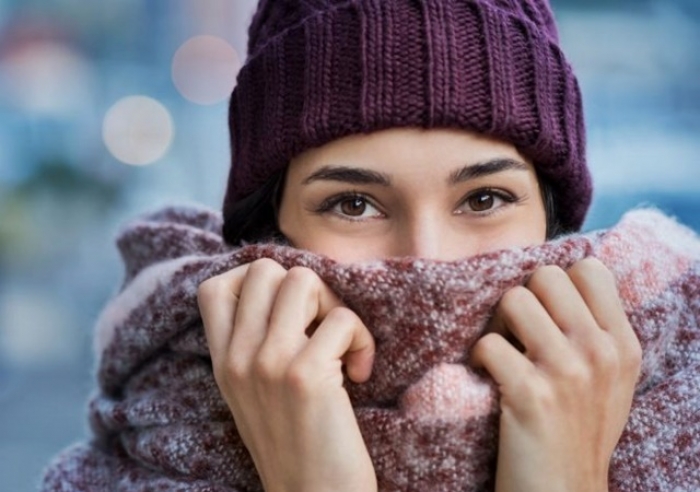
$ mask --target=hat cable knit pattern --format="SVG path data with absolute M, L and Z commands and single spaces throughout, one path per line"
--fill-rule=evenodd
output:
M 230 103 L 229 120 L 232 151 L 232 164 L 224 206 L 224 218 L 235 204 L 286 168 L 291 158 L 303 151 L 351 134 L 365 133 L 393 127 L 462 128 L 509 141 L 535 162 L 538 172 L 552 184 L 562 226 L 572 230 L 580 228 L 591 200 L 591 179 L 585 163 L 585 136 L 580 91 L 575 77 L 560 48 L 552 11 L 545 0 L 262 0 L 254 17 L 249 30 L 248 58 L 239 75 Z

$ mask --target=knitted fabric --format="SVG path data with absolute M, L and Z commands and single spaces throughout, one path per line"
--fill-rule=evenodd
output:
M 301 152 L 344 136 L 394 127 L 461 128 L 496 137 L 512 144 L 534 161 L 537 171 L 552 184 L 562 225 L 568 230 L 579 230 L 591 199 L 591 181 L 585 159 L 585 137 L 581 98 L 577 81 L 559 46 L 553 15 L 545 0 L 262 0 L 250 26 L 248 56 L 230 100 L 229 118 L 232 160 L 224 206 L 224 218 L 237 203 L 287 167 L 289 160 Z
M 93 440 L 72 447 L 56 458 L 44 477 L 44 490 L 77 491 L 249 491 L 262 490 L 256 471 L 215 384 L 196 301 L 196 288 L 202 280 L 258 258 L 270 256 L 285 266 L 303 265 L 313 269 L 366 323 L 376 339 L 377 354 L 372 378 L 365 384 L 346 383 L 382 491 L 486 491 L 492 487 L 497 446 L 498 400 L 490 380 L 465 366 L 466 351 L 480 335 L 492 309 L 506 290 L 523 282 L 538 266 L 552 264 L 567 267 L 586 256 L 598 256 L 615 274 L 626 311 L 644 349 L 642 370 L 628 423 L 611 462 L 610 491 L 700 491 L 700 241 L 693 233 L 655 211 L 632 211 L 612 230 L 568 237 L 539 246 L 490 253 L 455 262 L 397 259 L 345 266 L 310 253 L 275 245 L 253 245 L 233 250 L 222 244 L 220 216 L 203 210 L 171 209 L 138 219 L 123 231 L 118 242 L 126 263 L 126 284 L 99 318 L 95 343 L 99 354 L 98 389 L 88 406 Z

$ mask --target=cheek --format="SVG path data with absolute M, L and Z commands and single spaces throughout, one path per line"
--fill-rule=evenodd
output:
M 294 244 L 295 247 L 326 256 L 340 263 L 351 263 L 382 258 L 390 256 L 380 241 L 366 237 L 359 238 L 349 237 L 342 237 L 329 233 L 325 233 L 320 231 L 313 234 L 308 235 L 301 240 Z
M 327 221 L 306 211 L 299 203 L 283 203 L 279 213 L 278 224 L 281 232 L 290 242 L 293 247 L 326 256 L 341 263 L 349 263 L 381 258 L 389 256 L 385 242 L 385 239 L 376 234 L 364 234 L 360 235 L 342 234 L 327 225 Z
M 536 210 L 522 211 L 497 227 L 471 236 L 477 240 L 472 242 L 472 247 L 469 256 L 505 249 L 519 248 L 543 244 L 546 240 L 546 219 L 543 211 Z
M 376 249 L 367 238 L 358 239 L 340 236 L 325 228 L 315 220 L 310 218 L 304 214 L 287 213 L 281 212 L 279 219 L 279 227 L 281 232 L 290 242 L 293 247 L 326 256 L 338 262 L 345 263 L 369 259 Z
M 481 252 L 485 252 L 503 249 L 519 248 L 542 244 L 545 240 L 545 233 L 540 234 L 531 229 L 521 228 L 512 228 L 498 235 L 494 236 L 488 244 L 483 244 Z

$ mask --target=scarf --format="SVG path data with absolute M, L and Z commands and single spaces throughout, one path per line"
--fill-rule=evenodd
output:
M 498 396 L 490 379 L 465 365 L 468 350 L 482 333 L 496 303 L 505 291 L 524 282 L 536 268 L 552 264 L 566 268 L 584 257 L 595 256 L 608 266 L 616 277 L 624 308 L 642 344 L 644 357 L 630 417 L 611 461 L 610 491 L 700 491 L 700 241 L 694 233 L 654 210 L 632 211 L 610 230 L 568 236 L 539 246 L 494 252 L 452 262 L 407 258 L 343 265 L 326 258 L 282 245 L 264 244 L 231 249 L 222 242 L 220 215 L 204 209 L 170 208 L 135 219 L 119 233 L 117 244 L 125 263 L 125 283 L 98 318 L 95 339 L 98 387 L 89 401 L 88 415 L 92 435 L 89 441 L 71 446 L 54 459 L 44 475 L 43 490 L 78 491 L 258 491 L 262 489 L 255 467 L 235 428 L 232 417 L 215 384 L 196 299 L 197 287 L 203 280 L 259 258 L 270 257 L 287 268 L 297 265 L 312 268 L 369 327 L 377 344 L 372 378 L 364 384 L 345 382 L 382 491 L 484 491 L 492 488 L 498 439 Z

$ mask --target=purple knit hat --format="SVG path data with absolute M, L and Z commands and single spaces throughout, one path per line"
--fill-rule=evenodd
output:
M 580 229 L 591 199 L 592 185 L 585 158 L 585 137 L 581 98 L 577 81 L 559 46 L 553 15 L 546 0 L 261 0 L 249 30 L 248 56 L 231 97 L 229 119 L 233 163 L 224 204 L 225 219 L 236 203 L 256 190 L 287 166 L 291 158 L 305 150 L 351 134 L 366 133 L 390 127 L 463 128 L 511 142 L 534 162 L 539 174 L 550 182 L 561 223 L 568 230 Z

